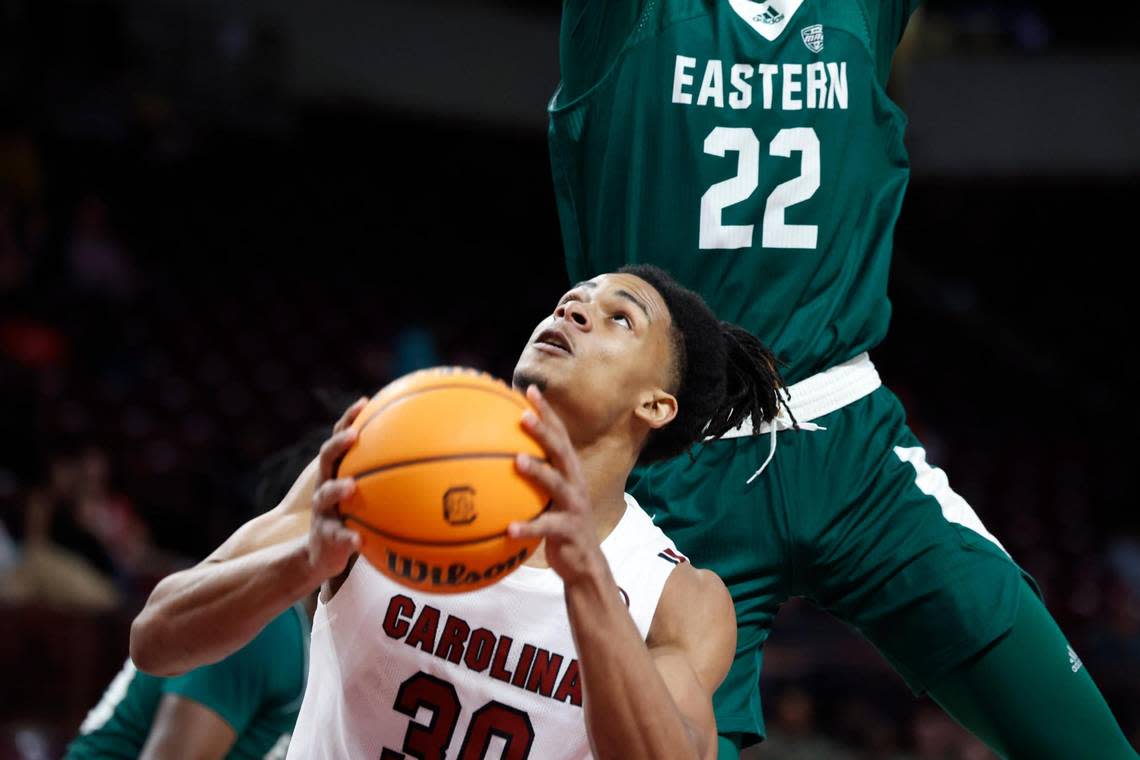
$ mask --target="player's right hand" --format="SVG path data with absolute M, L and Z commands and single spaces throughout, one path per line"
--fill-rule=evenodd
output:
M 344 571 L 348 561 L 360 548 L 360 537 L 356 532 L 345 526 L 339 514 L 338 505 L 355 491 L 356 484 L 354 478 L 334 478 L 333 474 L 339 461 L 356 440 L 357 432 L 350 426 L 367 402 L 367 398 L 361 398 L 349 407 L 334 426 L 332 436 L 322 444 L 318 459 L 318 478 L 312 501 L 312 515 L 308 546 L 309 560 L 315 580 L 321 582 Z

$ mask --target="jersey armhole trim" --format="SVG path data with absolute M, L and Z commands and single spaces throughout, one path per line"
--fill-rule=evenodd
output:
M 876 78 L 878 74 L 877 69 L 877 41 L 872 33 L 869 15 L 865 3 L 861 1 L 856 4 L 863 24 L 863 31 L 864 37 L 872 63 L 872 67 L 876 69 Z M 885 86 L 885 82 L 880 84 Z
M 633 28 L 621 47 L 610 66 L 598 80 L 579 95 L 564 103 L 557 102 L 563 86 L 561 79 L 547 106 L 548 113 L 552 118 L 569 112 L 584 104 L 597 90 L 601 89 L 631 50 L 651 38 L 643 34 L 643 26 L 649 22 L 650 15 L 663 0 L 647 0 L 644 8 Z M 703 11 L 669 22 L 659 32 L 678 24 L 707 15 L 707 11 Z

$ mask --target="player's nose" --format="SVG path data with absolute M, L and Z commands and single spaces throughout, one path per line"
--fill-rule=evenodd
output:
M 571 301 L 564 304 L 559 305 L 555 311 L 555 317 L 573 323 L 574 326 L 583 331 L 589 331 L 592 327 L 592 321 L 587 307 L 584 303 L 577 301 Z

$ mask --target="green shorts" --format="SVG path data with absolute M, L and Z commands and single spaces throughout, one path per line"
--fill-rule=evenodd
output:
M 775 454 L 763 473 L 748 486 L 746 482 L 768 457 L 772 438 L 767 434 L 711 442 L 694 450 L 695 460 L 685 456 L 637 470 L 628 489 L 696 566 L 716 571 L 733 594 L 738 622 L 738 650 L 731 670 L 714 698 L 719 732 L 740 735 L 745 746 L 764 736 L 759 687 L 763 645 L 779 606 L 791 596 L 803 596 L 858 628 L 917 692 L 1003 635 L 1014 623 L 1022 571 L 988 533 L 965 501 L 951 490 L 944 473 L 926 462 L 924 449 L 907 426 L 904 407 L 888 389 L 881 387 L 860 399 L 813 421 L 824 429 L 780 431 Z

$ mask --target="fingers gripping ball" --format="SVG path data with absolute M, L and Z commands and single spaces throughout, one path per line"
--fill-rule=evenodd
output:
M 550 498 L 519 475 L 513 463 L 518 452 L 544 458 L 543 449 L 521 428 L 521 414 L 531 406 L 523 395 L 484 373 L 460 368 L 434 368 L 407 375 L 386 386 L 368 403 L 353 423 L 359 438 L 340 463 L 338 477 L 355 477 L 356 492 L 340 504 L 341 515 L 361 536 L 361 553 L 381 572 L 405 586 L 435 593 L 467 592 L 496 582 L 515 570 L 532 554 L 540 539 L 514 539 L 505 533 L 511 521 L 531 519 L 543 511 Z

